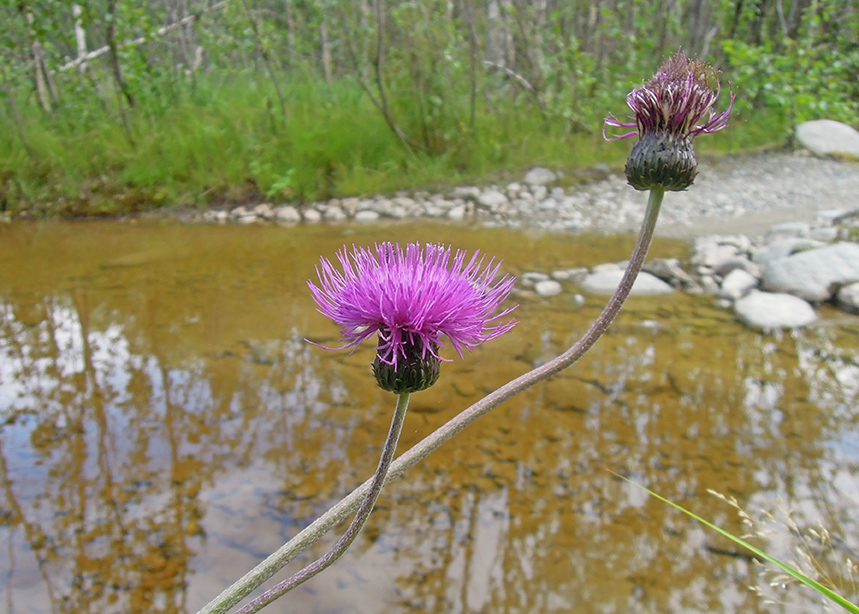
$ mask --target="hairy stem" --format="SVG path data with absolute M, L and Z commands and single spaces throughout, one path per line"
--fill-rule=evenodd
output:
M 352 522 L 345 533 L 328 552 L 293 575 L 267 591 L 240 609 L 236 614 L 253 614 L 291 590 L 324 570 L 338 560 L 354 541 L 369 517 L 385 483 L 385 478 L 392 463 L 409 404 L 410 393 L 403 393 L 398 396 L 393 418 L 383 447 L 378 466 L 370 482 L 369 488 Z
M 357 508 L 375 488 L 379 489 L 415 465 L 478 419 L 505 401 L 570 366 L 582 357 L 607 329 L 617 315 L 628 296 L 644 262 L 650 246 L 664 195 L 662 189 L 654 189 L 650 191 L 646 212 L 635 248 L 619 285 L 603 310 L 585 334 L 572 346 L 558 357 L 507 383 L 460 413 L 403 454 L 392 465 L 381 481 L 378 473 L 353 491 L 242 578 L 235 583 L 197 614 L 224 614 L 245 596 L 259 586 Z M 243 610 L 236 614 L 247 614 L 258 610 Z

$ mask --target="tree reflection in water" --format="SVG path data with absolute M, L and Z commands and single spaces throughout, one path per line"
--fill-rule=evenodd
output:
M 0 531 L 8 555 L 0 565 L 0 592 L 8 613 L 192 612 L 372 473 L 389 418 L 389 397 L 366 384 L 372 350 L 350 356 L 325 354 L 304 343 L 303 336 L 335 342 L 302 286 L 318 255 L 350 242 L 372 243 L 374 230 L 351 238 L 276 229 L 111 225 L 5 230 L 0 254 L 17 276 L 0 272 Z M 275 606 L 282 612 L 769 612 L 744 586 L 757 582 L 754 566 L 731 546 L 617 480 L 603 468 L 618 471 L 740 533 L 734 512 L 706 494 L 707 487 L 735 496 L 749 508 L 775 508 L 782 497 L 804 522 L 819 519 L 856 549 L 859 495 L 857 320 L 846 318 L 794 335 L 761 336 L 744 330 L 706 298 L 678 296 L 632 301 L 613 329 L 579 365 L 499 408 L 386 490 L 374 518 L 344 560 Z M 546 302 L 520 297 L 519 328 L 467 362 L 448 364 L 441 384 L 414 397 L 400 449 L 410 446 L 479 396 L 562 350 L 601 307 L 595 300 L 580 308 L 562 298 Z M 629 251 L 498 231 L 445 230 L 465 249 L 493 241 L 511 271 L 593 264 Z M 438 238 L 439 229 L 401 228 L 406 240 Z M 792 590 L 790 600 L 813 606 L 815 599 Z

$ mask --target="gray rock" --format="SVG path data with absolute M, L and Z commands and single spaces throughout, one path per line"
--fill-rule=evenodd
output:
M 309 208 L 303 211 L 302 216 L 306 223 L 316 223 L 321 222 L 322 216 L 318 210 L 311 208 Z
M 402 206 L 398 205 L 393 205 L 384 210 L 384 214 L 388 217 L 395 219 L 403 219 L 408 216 L 408 212 L 406 208 Z
M 757 329 L 770 330 L 784 328 L 793 328 L 806 326 L 816 321 L 817 317 L 812 307 L 805 300 L 789 294 L 754 291 L 734 303 L 734 309 L 739 318 L 744 324 Z
M 335 199 L 330 199 L 327 203 L 331 206 L 341 206 L 348 215 L 354 215 L 361 207 L 361 199 L 354 197 L 346 198 L 341 200 Z
M 553 172 L 545 168 L 540 167 L 536 167 L 532 169 L 525 175 L 524 182 L 532 186 L 542 186 L 553 182 L 557 180 L 557 175 Z
M 729 272 L 722 282 L 720 292 L 721 297 L 733 299 L 737 299 L 745 295 L 758 285 L 758 279 L 754 276 L 742 269 L 738 268 Z
M 558 206 L 558 202 L 552 197 L 549 197 L 544 200 L 538 203 L 537 208 L 539 211 L 548 212 L 552 212 L 557 210 Z
M 401 196 L 395 198 L 391 201 L 394 206 L 402 207 L 407 210 L 415 210 L 417 206 L 416 201 L 409 197 Z
M 514 199 L 511 203 L 512 207 L 521 215 L 525 214 L 525 213 L 531 209 L 533 202 L 528 200 L 523 199 Z
M 737 245 L 732 244 L 720 243 L 717 237 L 706 237 L 701 240 L 696 239 L 694 247 L 694 251 L 691 261 L 693 265 L 701 266 L 714 267 L 720 262 L 736 256 L 741 252 Z
M 798 142 L 807 149 L 818 155 L 828 155 L 845 156 L 859 159 L 859 133 L 850 126 L 836 121 L 826 119 L 805 122 L 796 127 L 796 135 Z
M 549 280 L 551 278 L 546 274 L 541 272 L 531 271 L 527 272 L 520 276 L 520 280 L 527 285 L 535 284 L 540 282 Z
M 660 278 L 676 288 L 686 288 L 695 286 L 696 284 L 694 280 L 681 266 L 678 260 L 673 258 L 656 259 L 645 263 L 643 270 Z
M 253 208 L 253 212 L 254 214 L 262 219 L 267 220 L 272 220 L 274 217 L 274 212 L 270 204 L 260 204 Z
M 699 280 L 700 285 L 704 292 L 711 294 L 718 295 L 721 290 L 721 288 L 717 281 L 710 275 L 703 275 Z
M 541 201 L 545 199 L 548 193 L 547 188 L 543 185 L 537 185 L 533 187 L 532 194 L 534 201 Z
M 840 208 L 838 209 L 832 209 L 817 211 L 815 217 L 817 223 L 827 225 L 837 224 L 844 215 L 848 213 L 848 209 Z
M 806 237 L 810 230 L 810 224 L 803 222 L 786 222 L 771 226 L 765 236 L 765 240 L 769 241 L 784 238 L 789 238 Z
M 859 244 L 842 242 L 792 255 L 769 262 L 764 269 L 762 279 L 764 289 L 777 292 L 788 292 L 809 301 L 824 301 L 830 299 L 840 286 L 859 282 Z
M 600 273 L 608 271 L 622 271 L 621 266 L 616 263 L 613 262 L 609 263 L 603 263 L 593 266 L 591 270 L 592 273 Z
M 238 206 L 230 211 L 230 217 L 233 219 L 238 219 L 244 216 L 255 215 L 244 206 Z
M 459 221 L 463 220 L 466 213 L 466 209 L 465 205 L 457 205 L 449 210 L 447 213 L 447 217 L 452 220 Z
M 760 270 L 757 264 L 742 256 L 736 256 L 717 263 L 712 269 L 717 275 L 725 276 L 735 269 L 740 269 L 756 277 L 760 277 Z
M 355 221 L 364 223 L 373 222 L 377 221 L 380 217 L 379 213 L 375 211 L 369 210 L 361 210 L 356 212 L 354 217 Z
M 552 280 L 544 280 L 536 283 L 533 290 L 541 297 L 545 298 L 557 295 L 562 292 L 562 287 L 559 282 Z
M 481 193 L 481 191 L 478 187 L 472 186 L 461 186 L 453 189 L 451 196 L 454 198 L 460 198 L 466 200 L 477 200 Z
M 617 289 L 624 272 L 619 269 L 614 270 L 607 270 L 590 274 L 581 283 L 581 287 L 585 290 L 597 294 L 611 294 Z M 667 283 L 655 276 L 642 271 L 638 276 L 631 291 L 630 295 L 650 295 L 671 293 L 675 290 Z
M 839 230 L 837 227 L 833 226 L 814 228 L 810 230 L 808 235 L 810 239 L 825 242 L 830 242 L 834 241 L 838 238 Z
M 760 249 L 752 258 L 753 262 L 759 265 L 763 265 L 769 262 L 783 258 L 804 250 L 811 250 L 825 246 L 825 243 L 808 238 L 788 238 L 774 241 Z
M 582 280 L 590 273 L 589 269 L 585 267 L 574 267 L 566 270 L 566 272 L 568 275 L 568 280 L 577 282 Z
M 347 219 L 347 215 L 340 206 L 329 206 L 324 214 L 324 220 L 331 222 L 339 222 L 343 221 Z
M 235 221 L 240 224 L 251 224 L 260 221 L 256 214 L 248 213 L 249 214 L 242 215 L 236 218 L 235 217 Z
M 859 283 L 854 283 L 841 287 L 836 295 L 837 303 L 845 310 L 854 313 L 859 313 Z
M 480 206 L 490 210 L 491 211 L 495 211 L 502 206 L 508 203 L 507 196 L 498 190 L 494 189 L 487 189 L 478 196 L 477 202 Z
M 301 215 L 295 207 L 287 205 L 277 208 L 274 213 L 275 221 L 282 223 L 297 223 L 301 221 Z

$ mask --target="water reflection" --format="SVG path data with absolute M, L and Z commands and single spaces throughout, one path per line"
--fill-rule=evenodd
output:
M 8 613 L 192 612 L 373 472 L 394 399 L 370 384 L 370 347 L 353 354 L 324 352 L 303 342 L 304 336 L 334 344 L 337 330 L 315 312 L 304 283 L 320 253 L 331 255 L 342 243 L 443 238 L 467 249 L 490 245 L 511 273 L 584 265 L 627 256 L 630 242 L 424 226 L 349 230 L 102 223 L 8 226 L 0 230 L 0 536 L 8 556 L 0 565 L 0 588 Z M 711 487 L 756 507 L 792 506 L 800 523 L 820 520 L 855 550 L 859 496 L 857 319 L 832 319 L 814 331 L 765 337 L 744 330 L 707 298 L 677 297 L 632 301 L 617 324 L 580 365 L 501 407 L 447 445 L 383 494 L 377 514 L 342 562 L 275 606 L 280 612 L 766 612 L 767 607 L 744 588 L 757 582 L 755 567 L 735 548 L 613 477 L 605 468 L 618 471 L 741 532 L 734 512 L 705 493 Z M 601 307 L 595 298 L 581 308 L 561 296 L 546 302 L 522 297 L 519 327 L 464 360 L 445 364 L 439 385 L 414 397 L 400 449 L 413 444 L 478 397 L 567 347 Z M 795 590 L 789 598 L 811 606 L 817 601 Z

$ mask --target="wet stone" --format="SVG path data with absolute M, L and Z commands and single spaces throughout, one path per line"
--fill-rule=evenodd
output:
M 732 270 L 724 279 L 721 285 L 720 295 L 726 298 L 737 299 L 745 295 L 758 285 L 758 279 L 754 276 L 742 269 L 738 268 Z
M 275 220 L 281 223 L 297 223 L 301 221 L 301 214 L 294 206 L 283 206 L 276 209 L 274 214 Z
M 836 295 L 838 305 L 846 311 L 859 314 L 859 282 L 851 284 L 841 287 Z
M 594 273 L 588 276 L 581 282 L 581 287 L 585 290 L 597 294 L 611 294 L 617 289 L 625 271 L 618 269 L 612 270 L 606 270 Z M 645 272 L 641 272 L 633 285 L 630 295 L 651 295 L 672 293 L 674 289 L 667 283 L 657 277 Z
M 736 314 L 743 323 L 753 328 L 765 330 L 771 330 L 783 328 L 794 328 L 808 326 L 817 320 L 817 316 L 809 303 L 798 297 L 789 294 L 752 291 L 751 293 L 735 302 L 734 307 Z
M 558 295 L 562 293 L 562 287 L 560 283 L 554 280 L 544 280 L 536 283 L 533 290 L 541 297 L 545 298 Z
M 371 210 L 361 210 L 356 213 L 354 217 L 355 221 L 365 223 L 378 221 L 380 217 L 379 213 Z

